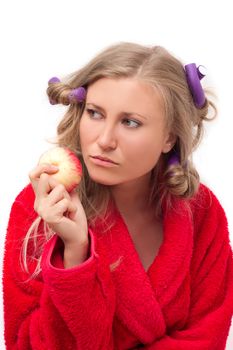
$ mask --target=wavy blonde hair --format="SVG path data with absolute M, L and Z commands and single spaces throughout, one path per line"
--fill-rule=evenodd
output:
M 199 109 L 195 107 L 192 96 L 188 87 L 185 73 L 182 62 L 161 46 L 143 46 L 139 44 L 127 42 L 121 42 L 108 47 L 99 53 L 87 65 L 63 79 L 60 83 L 49 84 L 47 91 L 48 98 L 58 104 L 68 105 L 67 110 L 57 129 L 57 145 L 68 147 L 76 153 L 82 164 L 84 174 L 77 190 L 86 213 L 89 224 L 94 225 L 97 218 L 105 218 L 111 198 L 109 187 L 96 183 L 90 178 L 82 156 L 79 134 L 79 123 L 85 107 L 85 102 L 81 103 L 70 102 L 68 95 L 72 89 L 82 86 L 86 88 L 99 79 L 106 77 L 115 79 L 122 78 L 136 78 L 149 84 L 159 90 L 164 103 L 166 121 L 166 125 L 176 137 L 176 142 L 173 148 L 180 156 L 180 163 L 175 165 L 168 165 L 168 159 L 171 153 L 161 154 L 160 158 L 151 173 L 151 189 L 149 201 L 154 205 L 156 217 L 162 217 L 161 209 L 164 198 L 169 206 L 172 202 L 172 198 L 177 197 L 190 200 L 196 193 L 200 182 L 199 175 L 192 162 L 192 154 L 199 144 L 203 135 L 203 121 L 213 120 L 217 114 L 216 106 L 209 98 L 215 95 L 209 91 L 205 90 L 206 102 L 203 108 Z M 37 235 L 39 223 L 38 218 L 30 228 L 25 238 L 22 251 L 23 265 L 27 271 L 28 244 L 30 239 L 35 243 L 31 256 L 34 260 L 37 256 L 37 264 L 33 276 L 37 275 L 40 270 L 40 260 L 43 248 L 37 244 Z M 44 228 L 46 242 L 53 233 L 48 229 Z

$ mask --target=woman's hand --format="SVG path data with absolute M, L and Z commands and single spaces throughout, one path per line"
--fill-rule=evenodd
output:
M 70 267 L 82 262 L 86 259 L 89 244 L 88 239 L 88 231 L 87 220 L 85 212 L 78 195 L 75 191 L 68 193 L 63 185 L 59 184 L 51 175 L 57 172 L 59 168 L 50 165 L 40 164 L 28 174 L 35 193 L 34 209 L 38 214 L 63 241 L 65 246 L 64 255 L 64 259 L 65 267 Z

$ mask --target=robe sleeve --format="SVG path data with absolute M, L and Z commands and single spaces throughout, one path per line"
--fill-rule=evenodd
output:
M 224 211 L 216 198 L 212 193 L 211 204 L 205 208 L 201 205 L 193 222 L 198 222 L 198 225 L 193 253 L 191 271 L 191 301 L 188 319 L 184 328 L 180 330 L 171 331 L 162 338 L 149 345 L 145 346 L 145 349 L 150 350 L 223 350 L 225 349 L 233 312 L 233 269 L 232 248 L 229 240 L 228 223 Z
M 19 256 L 22 243 L 27 231 L 35 217 L 26 202 L 28 194 L 24 191 L 13 204 L 9 221 L 5 243 L 3 274 L 3 297 L 4 301 L 5 341 L 7 350 L 41 350 L 45 349 L 56 350 L 113 349 L 112 325 L 115 308 L 115 295 L 108 266 L 96 250 L 96 240 L 91 230 L 89 230 L 90 246 L 90 254 L 86 261 L 78 266 L 67 269 L 63 268 L 62 256 L 60 252 L 60 239 L 55 235 L 45 244 L 41 260 L 42 271 L 36 279 L 27 280 L 28 276 L 20 267 Z

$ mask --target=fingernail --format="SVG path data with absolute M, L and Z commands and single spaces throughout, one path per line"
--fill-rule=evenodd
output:
M 59 167 L 54 165 L 52 165 L 50 166 L 52 170 L 59 170 Z

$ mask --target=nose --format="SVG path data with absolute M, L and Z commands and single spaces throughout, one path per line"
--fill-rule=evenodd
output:
M 113 130 L 113 126 L 107 125 L 105 125 L 101 131 L 98 138 L 97 142 L 100 148 L 101 147 L 103 149 L 115 149 L 117 145 L 117 142 L 114 129 Z

